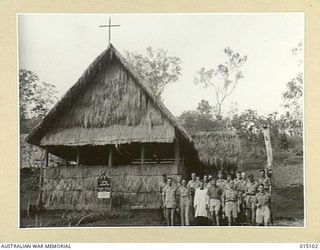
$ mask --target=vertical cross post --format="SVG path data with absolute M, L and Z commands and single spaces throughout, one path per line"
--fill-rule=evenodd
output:
M 118 27 L 120 27 L 120 25 L 112 25 L 111 18 L 109 18 L 109 24 L 107 25 L 99 25 L 99 27 L 106 28 L 108 28 L 108 35 L 109 33 L 108 39 L 108 43 L 110 46 L 111 40 L 111 28 Z

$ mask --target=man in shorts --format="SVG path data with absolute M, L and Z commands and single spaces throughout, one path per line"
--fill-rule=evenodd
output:
M 181 226 L 188 226 L 190 225 L 189 218 L 189 214 L 191 203 L 191 195 L 189 187 L 188 188 L 186 180 L 182 180 L 181 184 L 178 188 L 178 193 L 180 197 L 180 210 Z
M 191 176 L 191 181 L 190 179 L 187 185 L 188 189 L 189 188 L 191 196 L 191 214 L 193 218 L 195 214 L 194 207 L 193 201 L 194 202 L 195 191 L 200 185 L 200 181 L 197 180 L 197 178 L 196 173 L 192 173 Z
M 173 181 L 171 177 L 169 177 L 167 181 L 167 185 L 164 188 L 163 193 L 166 210 L 166 214 L 167 224 L 169 226 L 174 226 L 174 217 L 175 211 L 177 204 L 176 199 L 177 201 L 177 189 L 175 185 L 174 186 Z
M 256 204 L 255 204 L 257 208 L 256 213 L 256 221 L 257 225 L 261 225 L 268 226 L 271 217 L 270 215 L 270 211 L 269 207 L 270 203 L 270 197 L 269 193 L 265 191 L 265 188 L 263 184 L 261 182 L 258 187 L 258 192 L 256 195 Z
M 163 173 L 162 178 L 159 185 L 160 187 L 160 191 L 162 198 L 160 208 L 160 214 L 161 220 L 165 220 L 166 216 L 166 211 L 164 199 L 163 192 L 164 189 L 167 184 L 167 176 L 168 175 L 164 174 Z
M 238 214 L 238 221 L 240 225 L 244 225 L 246 221 L 245 210 L 245 182 L 242 178 L 241 172 L 240 171 L 236 173 L 236 178 L 234 179 L 235 187 L 238 191 L 239 192 L 240 206 L 240 211 Z
M 230 188 L 230 183 L 232 180 L 232 176 L 233 175 L 229 174 L 228 173 L 227 178 L 224 184 L 224 188 L 225 190 Z
M 225 215 L 228 219 L 228 224 L 229 226 L 233 225 L 235 221 L 238 217 L 238 213 L 240 209 L 240 203 L 238 190 L 235 189 L 233 181 L 230 181 L 229 186 L 231 188 L 225 189 L 225 191 L 223 197 L 224 209 Z
M 214 179 L 212 179 L 210 183 L 210 187 L 207 190 L 207 194 L 209 198 L 209 206 L 210 218 L 212 221 L 213 225 L 215 225 L 219 226 L 220 224 L 220 218 L 219 220 L 221 207 L 222 206 L 221 199 L 223 192 L 222 188 L 216 185 L 216 180 Z
M 226 181 L 227 180 L 223 179 L 223 175 L 222 171 L 219 171 L 218 174 L 218 178 L 216 182 L 217 186 L 218 186 L 223 189 L 224 189 L 224 184 L 225 186 Z
M 252 224 L 255 224 L 255 212 L 256 196 L 258 185 L 259 184 L 255 182 L 254 179 L 253 175 L 249 175 L 245 186 L 246 202 L 246 207 L 248 216 L 250 219 Z
M 271 181 L 269 177 L 267 175 L 265 170 L 263 169 L 262 169 L 259 171 L 261 175 L 259 179 L 258 178 L 258 183 L 261 184 L 263 184 L 266 192 L 269 192 L 267 193 L 271 194 Z

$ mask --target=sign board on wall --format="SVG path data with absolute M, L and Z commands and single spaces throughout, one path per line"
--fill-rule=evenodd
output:
M 108 177 L 104 171 L 99 177 L 97 181 L 98 183 L 98 199 L 110 199 L 111 197 L 111 178 Z
M 111 192 L 105 191 L 99 191 L 98 194 L 98 198 L 101 199 L 109 199 L 111 196 Z

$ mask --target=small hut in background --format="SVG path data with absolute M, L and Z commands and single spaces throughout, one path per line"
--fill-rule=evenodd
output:
M 145 83 L 139 79 L 117 50 L 111 45 L 92 63 L 77 82 L 34 129 L 27 138 L 27 142 L 45 149 L 46 155 L 45 167 L 42 172 L 41 194 L 40 201 L 47 209 L 104 209 L 98 198 L 97 179 L 104 173 L 111 178 L 112 186 L 112 201 L 114 206 L 123 206 L 131 208 L 154 208 L 159 206 L 161 202 L 159 183 L 163 174 L 174 177 L 178 174 L 188 177 L 198 163 L 198 157 L 192 139 L 163 104 L 160 100 L 156 98 Z M 48 164 L 51 153 L 65 160 L 63 165 L 54 167 Z
M 202 164 L 202 172 L 207 173 L 216 173 L 220 170 L 227 174 L 234 174 L 238 166 L 241 162 L 240 154 L 241 150 L 240 140 L 238 136 L 235 131 L 231 130 L 226 130 L 222 131 L 199 132 L 192 136 Z

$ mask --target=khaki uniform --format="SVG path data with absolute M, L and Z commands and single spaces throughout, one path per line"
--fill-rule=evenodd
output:
M 175 209 L 177 205 L 176 203 L 177 187 L 174 185 L 172 185 L 172 186 L 166 185 L 163 190 L 164 201 L 166 209 L 166 213 L 167 223 L 168 226 L 173 226 L 174 224 L 174 215 Z
M 209 198 L 209 211 L 211 212 L 215 211 L 216 215 L 217 214 L 220 212 L 221 206 L 221 196 L 223 195 L 223 191 L 221 187 L 217 186 L 216 187 L 212 186 L 210 186 L 207 190 L 207 194 Z
M 216 185 L 222 188 L 223 190 L 226 183 L 226 180 L 222 179 L 219 179 L 216 181 Z
M 255 182 L 251 183 L 248 181 L 245 186 L 246 200 L 246 208 L 252 208 L 256 202 L 256 194 L 258 186 L 258 183 Z
M 176 186 L 172 185 L 173 186 L 166 185 L 163 190 L 164 200 L 166 208 L 175 208 L 177 204 L 176 205 L 176 200 L 177 190 Z
M 257 203 L 256 219 L 256 223 L 259 224 L 265 223 L 263 224 L 266 225 L 269 223 L 270 219 L 270 209 L 269 211 L 270 195 L 267 193 L 257 193 L 256 197 Z
M 190 189 L 189 187 L 179 186 L 178 190 L 180 197 L 180 202 L 181 220 L 181 226 L 189 226 L 190 224 L 189 219 L 189 215 L 191 204 L 191 196 Z
M 230 218 L 232 214 L 232 216 L 234 219 L 238 218 L 238 202 L 239 194 L 238 190 L 232 189 L 226 189 L 225 192 L 225 202 L 226 200 L 225 207 L 225 215 Z
M 260 177 L 258 180 L 258 182 L 263 184 L 264 185 L 264 189 L 267 191 L 269 191 L 269 189 L 271 185 L 271 181 L 269 177 L 265 176 L 266 177 Z

